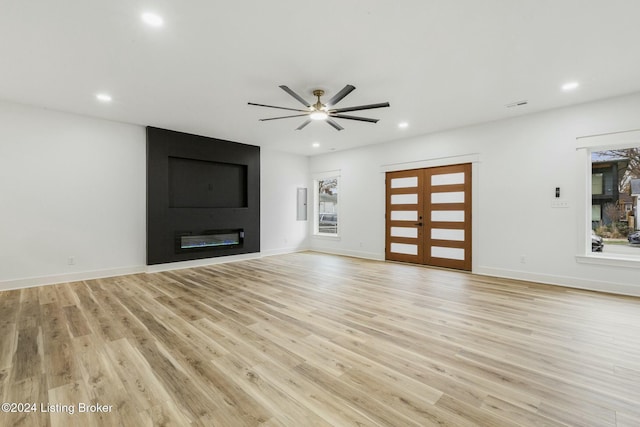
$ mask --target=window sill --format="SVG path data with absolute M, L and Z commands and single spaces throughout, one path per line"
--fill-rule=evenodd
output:
M 619 267 L 636 268 L 640 268 L 640 258 L 622 257 L 616 257 L 601 255 L 576 255 L 576 261 L 583 264 L 602 265 Z

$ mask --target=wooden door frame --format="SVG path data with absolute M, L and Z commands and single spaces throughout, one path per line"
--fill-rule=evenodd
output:
M 467 163 L 471 163 L 471 194 L 472 196 L 471 209 L 473 213 L 472 218 L 472 255 L 471 268 L 470 272 L 475 272 L 479 270 L 478 261 L 478 233 L 480 229 L 479 218 L 479 184 L 481 156 L 476 153 L 452 156 L 428 159 L 419 159 L 408 162 L 402 162 L 383 164 L 379 167 L 380 177 L 380 184 L 383 191 L 382 197 L 384 201 L 381 207 L 383 210 L 383 217 L 386 210 L 386 186 L 385 181 L 387 172 L 394 172 L 406 170 L 427 168 L 445 166 Z M 382 234 L 381 238 L 385 239 L 381 248 L 380 259 L 386 259 L 386 228 L 380 231 Z

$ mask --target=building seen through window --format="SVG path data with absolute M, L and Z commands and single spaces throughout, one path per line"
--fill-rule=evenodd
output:
M 638 219 L 638 207 L 640 196 L 640 146 L 620 149 L 596 151 L 591 153 L 591 211 L 592 251 L 602 252 L 608 255 L 627 257 L 640 257 L 640 225 Z

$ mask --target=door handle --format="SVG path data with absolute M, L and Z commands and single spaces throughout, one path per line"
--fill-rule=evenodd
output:
M 417 226 L 421 226 L 424 224 L 421 222 L 413 224 Z

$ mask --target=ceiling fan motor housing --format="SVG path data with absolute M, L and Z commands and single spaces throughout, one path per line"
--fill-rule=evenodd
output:
M 291 89 L 284 85 L 278 86 L 299 102 L 305 106 L 306 110 L 287 107 L 282 107 L 264 104 L 248 103 L 250 105 L 292 111 L 299 113 L 292 115 L 259 119 L 261 121 L 277 120 L 294 117 L 302 117 L 306 116 L 308 118 L 295 130 L 300 130 L 307 126 L 312 121 L 323 121 L 338 131 L 345 129 L 332 119 L 345 119 L 373 123 L 377 123 L 379 119 L 374 119 L 341 114 L 347 112 L 387 107 L 391 106 L 388 102 L 364 105 L 342 108 L 334 108 L 334 106 L 355 89 L 355 86 L 348 84 L 331 98 L 327 104 L 323 104 L 320 99 L 326 92 L 321 89 L 316 89 L 312 91 L 313 95 L 317 97 L 317 103 L 311 104 Z
M 317 97 L 317 102 L 311 107 L 317 111 L 322 111 L 326 110 L 326 105 L 322 104 L 320 100 L 320 97 L 324 95 L 325 91 L 321 89 L 317 89 L 313 91 L 313 95 Z

